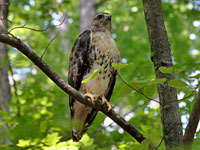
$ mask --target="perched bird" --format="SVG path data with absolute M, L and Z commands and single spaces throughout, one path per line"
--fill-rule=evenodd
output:
M 110 32 L 111 28 L 111 15 L 107 13 L 100 13 L 95 16 L 92 22 L 90 30 L 87 30 L 80 34 L 73 47 L 70 57 L 69 70 L 68 79 L 68 83 L 77 90 L 81 92 L 93 102 L 94 102 L 95 97 L 102 97 L 102 103 L 106 103 L 108 107 L 108 112 L 111 108 L 111 106 L 108 102 L 112 94 L 115 83 L 117 71 L 116 69 L 112 67 L 112 63 L 120 63 L 120 54 L 117 47 L 115 42 L 112 37 Z M 98 111 L 77 101 L 73 98 L 69 96 L 70 100 L 69 103 L 71 112 L 72 126 L 72 137 L 75 142 L 79 141 L 84 133 L 93 121 Z M 81 81 L 90 77 L 91 75 L 97 68 L 102 70 L 92 79 L 85 83 L 82 83 Z

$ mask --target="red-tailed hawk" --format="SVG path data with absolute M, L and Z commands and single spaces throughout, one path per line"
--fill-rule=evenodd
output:
M 92 23 L 90 30 L 86 30 L 79 36 L 74 45 L 70 57 L 69 72 L 68 79 L 68 83 L 77 90 L 89 97 L 91 97 L 91 101 L 96 95 L 102 97 L 102 101 L 105 101 L 109 106 L 109 104 L 105 99 L 109 100 L 112 94 L 115 82 L 117 71 L 116 69 L 112 67 L 112 63 L 120 63 L 120 54 L 117 47 L 115 42 L 112 37 L 110 32 L 111 28 L 111 15 L 107 13 L 102 13 L 95 16 Z M 73 141 L 79 141 L 84 133 L 91 124 L 95 117 L 98 111 L 92 108 L 82 104 L 71 97 L 69 101 L 71 113 L 72 123 L 72 135 Z M 96 69 L 102 69 L 94 78 L 90 80 L 86 83 L 81 83 L 81 81 L 85 79 L 90 77 L 91 75 Z

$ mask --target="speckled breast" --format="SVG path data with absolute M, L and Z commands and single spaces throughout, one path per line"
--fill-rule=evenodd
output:
M 88 82 L 82 85 L 84 86 L 83 88 L 87 90 L 82 92 L 88 92 L 99 95 L 104 96 L 107 91 L 112 75 L 118 71 L 116 69 L 112 67 L 112 63 L 118 63 L 120 60 L 120 56 L 118 50 L 114 41 L 111 37 L 105 34 L 99 34 L 94 36 L 93 37 L 92 39 L 91 52 L 88 59 L 90 60 L 90 68 L 83 78 L 85 79 L 90 77 L 93 72 L 97 69 L 101 69 L 101 71 L 96 75 L 94 79 L 88 81 Z

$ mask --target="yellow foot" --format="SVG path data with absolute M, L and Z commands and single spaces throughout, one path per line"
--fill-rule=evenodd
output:
M 99 96 L 89 93 L 84 94 L 85 97 L 90 100 L 93 105 L 95 100 L 95 99 L 99 98 Z
M 108 108 L 108 112 L 115 106 L 111 104 L 110 104 L 104 96 L 102 98 L 102 104 L 106 103 L 106 104 Z

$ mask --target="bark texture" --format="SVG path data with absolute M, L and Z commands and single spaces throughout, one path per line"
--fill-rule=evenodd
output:
M 10 87 L 8 77 L 9 66 L 8 53 L 8 48 L 6 44 L 0 43 L 0 110 L 7 110 L 8 112 L 8 108 L 7 104 L 10 100 L 11 96 L 10 91 Z M 7 31 L 7 24 L 8 8 L 8 4 L 9 0 L 0 0 L 0 4 L 6 4 L 4 5 L 0 5 L 0 34 L 2 33 L 6 33 Z M 1 126 L 0 129 L 0 134 L 4 134 L 2 133 L 6 134 L 7 131 L 6 126 Z M 2 144 L 6 142 L 7 140 L 6 135 L 5 135 L 5 139 L 0 139 L 0 144 Z M 1 122 L 3 118 L 0 115 L 0 120 Z
M 147 27 L 152 55 L 151 56 L 151 60 L 153 61 L 156 75 L 156 78 L 167 78 L 167 81 L 174 79 L 174 75 L 161 73 L 159 69 L 161 66 L 169 68 L 169 67 L 173 67 L 173 65 L 171 55 L 170 44 L 169 44 L 166 30 L 163 17 L 161 0 L 143 0 L 144 11 Z M 167 150 L 173 149 L 174 147 L 179 146 L 182 144 L 183 135 L 182 134 L 182 126 L 180 116 L 179 108 L 177 98 L 177 92 L 176 88 L 171 87 L 167 85 L 163 85 L 159 84 L 158 87 L 159 99 L 161 104 L 160 106 L 161 118 L 165 144 Z
M 183 140 L 185 146 L 187 150 L 191 149 L 192 144 L 193 142 L 197 127 L 199 122 L 200 116 L 200 90 L 199 88 L 198 94 L 196 99 L 192 110 L 191 113 L 189 120 L 189 122 L 186 128 L 185 134 Z
M 81 33 L 86 30 L 90 28 L 91 23 L 93 19 L 96 14 L 96 0 L 80 0 L 80 33 Z
M 83 94 L 73 88 L 68 84 L 55 72 L 37 55 L 28 47 L 18 39 L 13 37 L 10 37 L 6 34 L 0 34 L 0 42 L 5 43 L 16 48 L 17 49 L 21 52 L 27 57 L 45 73 L 53 82 L 65 92 L 83 104 L 90 106 L 102 112 L 107 116 L 109 117 L 127 132 L 140 143 L 145 139 L 145 138 L 142 133 L 141 133 L 133 126 L 122 118 L 119 114 L 115 113 L 115 111 L 111 110 L 109 112 L 107 111 L 108 109 L 106 104 L 102 104 L 101 100 L 96 100 L 94 106 L 89 100 L 85 98 Z

